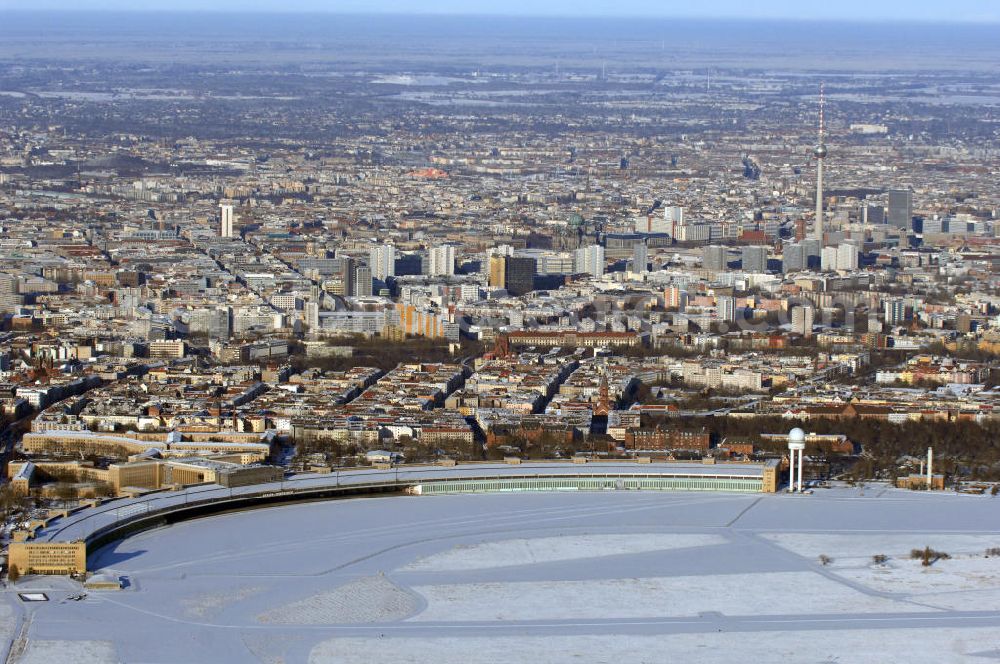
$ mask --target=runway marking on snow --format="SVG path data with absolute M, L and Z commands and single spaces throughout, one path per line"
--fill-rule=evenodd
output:
M 393 623 L 358 625 L 285 625 L 224 624 L 181 619 L 133 606 L 103 595 L 100 600 L 133 611 L 174 623 L 218 629 L 237 630 L 296 630 L 328 632 L 426 632 L 440 629 L 453 630 L 489 630 L 496 631 L 511 630 L 520 635 L 525 630 L 581 628 L 599 628 L 605 632 L 614 627 L 662 627 L 694 625 L 716 627 L 720 622 L 728 624 L 729 632 L 740 632 L 739 625 L 845 624 L 845 630 L 853 623 L 912 623 L 962 621 L 993 621 L 1000 624 L 1000 611 L 983 614 L 977 613 L 950 612 L 944 615 L 908 614 L 826 617 L 765 618 L 732 616 L 709 616 L 702 618 L 670 618 L 620 619 L 574 621 L 488 621 L 462 622 Z
M 731 528 L 738 521 L 748 512 L 762 501 L 764 497 L 757 497 L 751 504 L 747 506 L 742 510 L 730 521 L 724 526 L 727 528 Z

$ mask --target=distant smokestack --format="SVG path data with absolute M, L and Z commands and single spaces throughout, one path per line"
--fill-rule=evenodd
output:
M 933 452 L 932 447 L 928 447 L 927 454 L 927 483 L 929 491 L 932 487 L 932 481 L 933 473 L 932 475 Z

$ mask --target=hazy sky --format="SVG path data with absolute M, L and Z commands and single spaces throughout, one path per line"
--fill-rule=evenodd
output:
M 853 20 L 978 21 L 1000 22 L 1000 0 L 840 0 L 820 2 L 816 0 L 675 0 L 300 0 L 139 0 L 0 0 L 0 9 L 99 9 L 110 10 L 129 9 L 247 11 L 287 11 L 435 13 L 540 15 L 635 16 L 817 19 Z

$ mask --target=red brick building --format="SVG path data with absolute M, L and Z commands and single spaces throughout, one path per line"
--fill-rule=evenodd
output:
M 711 436 L 706 430 L 694 431 L 658 428 L 650 430 L 631 430 L 626 433 L 625 446 L 627 450 L 690 450 L 706 452 L 711 448 Z

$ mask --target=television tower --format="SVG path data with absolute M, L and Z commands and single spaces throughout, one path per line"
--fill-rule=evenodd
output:
M 821 248 L 823 245 L 824 234 L 823 225 L 823 166 L 824 160 L 828 153 L 827 147 L 824 141 L 824 108 L 825 100 L 823 83 L 820 87 L 819 112 L 818 143 L 814 149 L 813 154 L 817 162 L 817 176 L 816 209 L 814 229 L 815 239 L 819 241 Z

